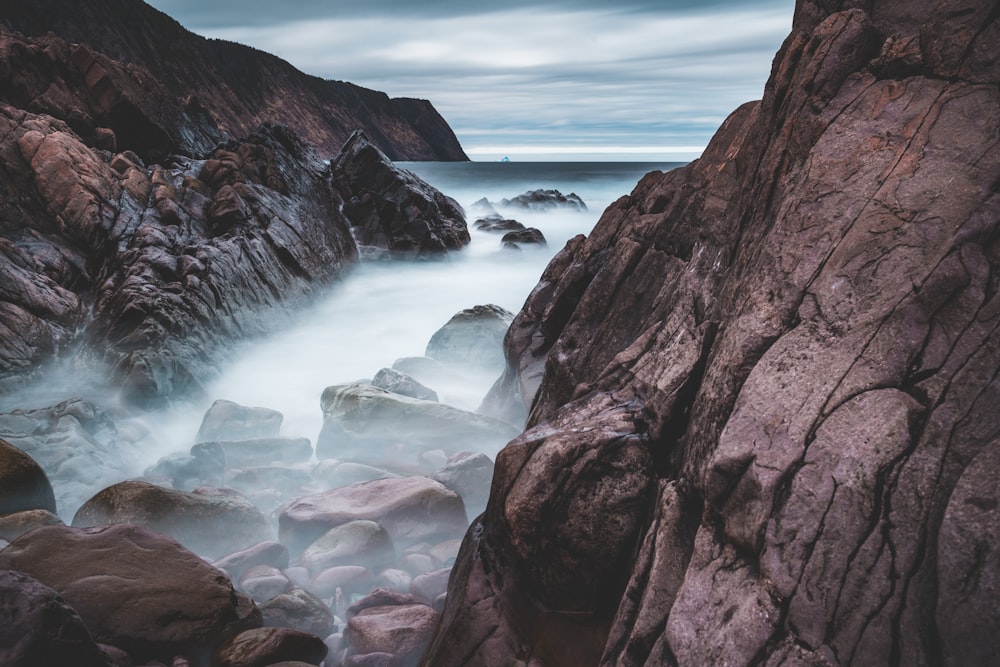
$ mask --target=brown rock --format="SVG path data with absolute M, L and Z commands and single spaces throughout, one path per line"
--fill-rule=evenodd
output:
M 398 477 L 354 484 L 295 500 L 279 514 L 279 538 L 293 553 L 302 550 L 330 529 L 352 521 L 365 520 L 377 522 L 387 531 L 393 542 L 398 548 L 433 537 L 462 535 L 468 522 L 460 497 L 439 483 L 424 477 Z
M 258 628 L 245 631 L 231 638 L 217 650 L 212 660 L 212 667 L 268 667 L 276 663 L 291 661 L 298 661 L 313 665 L 319 665 L 327 653 L 327 647 L 319 637 L 287 628 Z
M 416 665 L 427 646 L 433 633 L 439 622 L 439 615 L 430 607 L 418 604 L 400 606 L 372 607 L 363 610 L 349 620 L 343 636 L 353 654 L 386 653 L 394 655 L 399 667 L 410 667 Z
M 59 595 L 56 591 L 24 573 L 12 570 L 0 570 L 0 618 L 5 619 L 0 629 L 0 663 L 8 667 L 27 667 L 65 665 L 84 667 L 110 667 L 112 663 L 94 641 L 80 617 Z
M 29 531 L 42 526 L 63 525 L 62 521 L 56 516 L 47 510 L 25 510 L 0 517 L 0 538 L 9 542 Z
M 74 516 L 73 524 L 76 528 L 118 523 L 141 525 L 172 537 L 194 551 L 210 556 L 232 553 L 234 548 L 245 548 L 269 538 L 270 529 L 264 516 L 242 496 L 234 491 L 203 488 L 190 493 L 159 487 L 142 481 L 125 481 L 108 487 L 86 502 Z
M 56 504 L 51 485 L 45 473 L 31 457 L 7 441 L 0 439 L 0 516 L 33 510 L 44 510 L 51 513 L 56 512 Z
M 575 239 L 553 260 L 506 336 L 507 372 L 487 401 L 492 414 L 527 415 L 527 432 L 498 455 L 489 507 L 467 535 L 452 576 L 442 625 L 423 663 L 437 667 L 535 659 L 547 665 L 742 664 L 987 664 L 996 653 L 994 638 L 1000 621 L 987 607 L 995 581 L 994 486 L 986 482 L 999 407 L 1000 325 L 997 180 L 1000 169 L 997 23 L 991 2 L 970 2 L 959 13 L 944 2 L 913 4 L 877 0 L 870 4 L 798 2 L 792 32 L 778 54 L 762 102 L 745 105 L 728 118 L 698 161 L 669 173 L 653 172 L 607 210 L 589 237 Z M 583 441 L 590 457 L 629 445 L 648 458 L 633 476 L 573 474 L 571 443 Z M 619 502 L 632 497 L 634 511 L 618 516 Z M 588 525 L 613 527 L 587 539 Z M 584 497 L 586 507 L 558 513 Z M 659 494 L 636 493 L 647 484 Z M 593 521 L 610 510 L 612 521 Z
M 52 588 L 77 611 L 96 641 L 120 647 L 128 651 L 136 661 L 156 659 L 169 663 L 175 655 L 188 655 L 196 665 L 207 663 L 208 656 L 218 643 L 235 633 L 260 624 L 260 616 L 252 602 L 236 593 L 226 576 L 171 539 L 138 526 L 117 525 L 97 528 L 43 527 L 22 536 L 0 553 L 0 569 L 18 569 Z

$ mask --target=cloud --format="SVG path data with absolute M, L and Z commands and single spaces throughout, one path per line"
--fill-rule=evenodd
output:
M 607 2 L 509 2 L 504 4 L 442 1 L 418 4 L 373 0 L 334 3 L 305 0 L 280 4 L 283 19 L 274 18 L 275 3 L 242 2 L 236 12 L 228 2 L 194 3 L 187 0 L 154 0 L 153 4 L 202 34 L 248 44 L 279 55 L 304 71 L 327 78 L 345 80 L 398 96 L 429 98 L 450 123 L 468 152 L 511 145 L 581 150 L 581 146 L 597 147 L 596 155 L 613 148 L 702 147 L 727 114 L 744 101 L 760 97 L 774 53 L 791 26 L 792 0 L 749 2 L 624 2 L 610 8 Z

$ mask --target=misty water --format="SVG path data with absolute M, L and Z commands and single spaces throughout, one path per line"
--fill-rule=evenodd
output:
M 391 367 L 397 358 L 423 355 L 430 337 L 458 311 L 482 304 L 496 304 L 516 314 L 552 256 L 574 235 L 588 233 L 608 204 L 631 190 L 642 175 L 654 169 L 667 169 L 677 165 L 650 163 L 573 163 L 499 162 L 437 163 L 417 162 L 400 164 L 458 201 L 466 209 L 472 241 L 468 247 L 439 262 L 369 262 L 358 267 L 320 303 L 302 314 L 290 327 L 270 337 L 244 345 L 210 389 L 212 397 L 277 409 L 285 415 L 283 435 L 315 438 L 322 423 L 318 397 L 326 386 L 371 378 L 380 368 Z M 500 235 L 472 229 L 478 214 L 473 204 L 485 196 L 493 204 L 539 187 L 577 193 L 589 207 L 587 212 L 566 211 L 536 212 L 499 208 L 499 213 L 541 230 L 548 241 L 546 247 L 523 246 L 522 252 L 501 248 Z M 472 377 L 435 388 L 442 402 L 474 411 L 496 377 Z
M 457 312 L 480 304 L 496 304 L 516 314 L 552 256 L 575 234 L 588 234 L 608 204 L 630 192 L 645 172 L 675 168 L 679 163 L 598 163 L 482 162 L 448 163 L 413 162 L 400 164 L 459 202 L 466 209 L 472 241 L 468 247 L 439 261 L 392 261 L 362 262 L 313 304 L 275 326 L 272 335 L 231 346 L 218 376 L 198 399 L 179 402 L 168 410 L 135 416 L 122 412 L 121 403 L 111 393 L 95 392 L 102 383 L 79 375 L 93 372 L 69 364 L 58 369 L 57 380 L 4 396 L 0 410 L 41 408 L 79 395 L 112 412 L 117 422 L 149 433 L 131 466 L 137 474 L 161 457 L 189 450 L 206 410 L 216 398 L 274 409 L 284 414 L 281 436 L 308 438 L 315 444 L 323 422 L 319 396 L 327 386 L 371 379 L 376 372 L 403 357 L 422 356 L 430 337 Z M 521 252 L 501 248 L 500 235 L 476 231 L 472 223 L 480 216 L 473 204 L 484 197 L 495 203 L 535 189 L 554 189 L 579 195 L 589 208 L 586 212 L 567 211 L 539 212 L 498 208 L 500 214 L 541 230 L 549 243 L 543 247 L 524 246 Z M 474 411 L 500 372 L 477 375 L 470 374 L 432 386 L 443 403 Z

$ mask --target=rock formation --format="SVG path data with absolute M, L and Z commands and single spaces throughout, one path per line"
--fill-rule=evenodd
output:
M 11 91 L 9 103 L 35 113 L 46 113 L 65 121 L 83 136 L 113 132 L 120 150 L 131 149 L 147 160 L 157 161 L 173 151 L 195 157 L 215 145 L 223 133 L 234 139 L 246 136 L 265 123 L 284 123 L 326 156 L 335 156 L 352 132 L 361 128 L 390 158 L 402 160 L 467 160 L 452 130 L 428 101 L 407 98 L 391 99 L 383 93 L 338 81 L 331 81 L 304 74 L 281 59 L 240 44 L 206 39 L 187 31 L 175 21 L 139 0 L 97 0 L 82 3 L 63 0 L 10 0 L 5 3 L 2 18 L 7 27 L 24 35 L 17 47 L 4 46 L 12 36 L 0 27 L 0 89 Z
M 1000 655 L 998 496 L 1000 369 L 1000 16 L 993 2 L 800 1 L 761 101 L 742 106 L 725 122 L 700 160 L 674 172 L 650 174 L 605 212 L 589 238 L 576 238 L 553 260 L 507 334 L 507 372 L 491 396 L 492 409 L 527 414 L 527 431 L 500 452 L 487 511 L 470 527 L 452 575 L 442 623 L 423 665 L 661 665 L 994 664 Z

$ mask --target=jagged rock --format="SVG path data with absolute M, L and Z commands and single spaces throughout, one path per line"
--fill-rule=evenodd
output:
M 333 155 L 355 129 L 363 129 L 395 160 L 467 160 L 452 130 L 427 100 L 396 98 L 346 82 L 323 80 L 300 72 L 281 59 L 240 44 L 197 36 L 154 8 L 127 0 L 66 5 L 58 0 L 12 0 L 6 5 L 5 25 L 30 36 L 29 47 L 11 48 L 0 71 L 0 83 L 13 103 L 62 118 L 84 135 L 93 128 L 94 139 L 113 133 L 119 146 L 143 152 L 145 148 L 196 155 L 220 142 L 217 122 L 235 136 L 245 136 L 263 122 L 284 122 L 326 155 Z M 295 100 L 295 113 L 287 113 L 287 100 Z
M 5 440 L 0 439 L 0 517 L 30 510 L 45 510 L 53 514 L 56 510 L 56 503 L 52 488 L 44 471 L 28 454 Z
M 502 207 L 511 207 L 520 208 L 532 211 L 550 211 L 556 209 L 566 209 L 574 211 L 587 211 L 586 205 L 580 197 L 574 193 L 564 195 L 556 189 L 538 189 L 530 191 L 509 199 L 504 199 L 498 204 Z
M 328 458 L 361 452 L 370 457 L 381 455 L 395 460 L 421 446 L 437 448 L 444 444 L 460 449 L 491 448 L 499 445 L 516 435 L 516 431 L 503 422 L 437 402 L 414 399 L 363 384 L 328 386 L 320 397 L 324 418 L 323 427 L 317 441 L 317 457 Z
M 505 234 L 509 232 L 516 232 L 526 229 L 524 225 L 517 220 L 505 219 L 498 214 L 493 214 L 483 218 L 477 219 L 474 223 L 474 227 L 480 231 Z
M 372 386 L 405 396 L 422 400 L 438 401 L 438 396 L 435 392 L 405 373 L 389 368 L 383 368 L 378 371 L 372 380 Z
M 994 564 L 995 532 L 978 524 L 993 521 L 994 484 L 985 482 L 1000 401 L 1000 295 L 997 251 L 1000 97 L 992 3 L 971 1 L 960 15 L 943 1 L 907 6 L 876 0 L 863 10 L 850 3 L 798 2 L 792 33 L 779 52 L 762 101 L 743 106 L 726 121 L 698 162 L 669 173 L 653 172 L 606 211 L 589 237 L 574 239 L 554 260 L 512 325 L 507 341 L 508 368 L 497 403 L 529 409 L 528 431 L 498 456 L 490 506 L 468 533 L 452 575 L 442 626 L 424 659 L 426 665 L 489 664 L 545 654 L 547 665 L 973 663 L 996 655 L 1000 616 L 986 610 L 994 575 L 959 590 Z M 558 453 L 573 451 L 565 440 L 592 439 L 603 430 L 609 436 L 588 446 L 588 457 L 633 451 L 632 474 L 574 477 Z M 575 531 L 607 511 L 603 533 L 587 540 Z M 624 557 L 602 572 L 590 569 L 617 547 Z M 637 505 L 618 519 L 616 510 L 631 492 Z M 587 509 L 558 514 L 585 497 Z M 539 605 L 573 614 L 534 613 Z
M 359 483 L 298 499 L 285 508 L 279 516 L 279 538 L 293 553 L 300 552 L 329 530 L 352 521 L 367 520 L 378 522 L 387 532 L 398 549 L 434 537 L 453 537 L 463 534 L 468 523 L 461 499 L 454 493 L 439 483 L 424 477 L 398 477 Z
M 328 606 L 313 594 L 299 587 L 286 593 L 277 596 L 259 605 L 264 625 L 268 627 L 289 627 L 324 638 L 337 630 L 335 619 Z
M 141 481 L 124 481 L 106 488 L 85 503 L 74 516 L 73 527 L 84 527 L 124 523 L 140 525 L 172 537 L 193 551 L 212 557 L 232 553 L 234 549 L 245 548 L 265 540 L 270 536 L 271 530 L 265 517 L 240 494 L 232 490 L 201 488 L 189 493 L 157 486 Z
M 547 243 L 541 231 L 535 228 L 527 228 L 522 230 L 509 232 L 504 235 L 501 240 L 502 247 L 507 248 L 519 249 L 521 245 L 533 245 L 546 246 Z
M 440 362 L 459 366 L 500 372 L 504 368 L 503 342 L 507 329 L 514 317 L 512 313 L 496 305 L 489 304 L 476 306 L 458 312 L 444 325 L 433 334 L 425 350 L 425 356 Z
M 20 570 L 55 590 L 80 616 L 95 641 L 126 649 L 136 662 L 156 660 L 169 663 L 178 655 L 189 656 L 194 665 L 204 665 L 215 646 L 240 631 L 260 626 L 260 615 L 252 601 L 236 593 L 226 576 L 169 538 L 132 524 L 83 529 L 56 526 L 40 528 L 17 539 L 0 553 L 0 569 Z
M 294 464 L 307 462 L 313 456 L 313 448 L 308 438 L 300 437 L 261 437 L 245 440 L 223 440 L 205 444 L 217 444 L 225 454 L 226 465 L 231 468 L 241 468 L 259 466 L 270 464 Z
M 81 667 L 112 667 L 112 662 L 95 642 L 78 614 L 59 595 L 56 591 L 24 573 L 12 570 L 0 570 L 0 616 L 5 620 L 0 629 L 0 662 L 7 667 L 30 667 L 54 665 L 71 665 Z
M 311 665 L 319 665 L 327 655 L 327 647 L 320 637 L 287 628 L 257 628 L 245 631 L 231 638 L 217 650 L 212 660 L 212 667 L 265 667 L 286 661 L 299 661 Z
M 464 247 L 470 240 L 463 212 L 458 204 L 410 172 L 397 167 L 359 130 L 351 136 L 332 164 L 333 180 L 344 201 L 343 210 L 353 229 L 359 244 L 386 249 L 404 257 L 425 257 Z
M 196 442 L 201 443 L 217 441 L 236 441 L 278 437 L 283 419 L 282 413 L 268 408 L 244 406 L 228 400 L 216 400 L 205 414 L 196 437 Z

